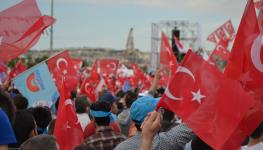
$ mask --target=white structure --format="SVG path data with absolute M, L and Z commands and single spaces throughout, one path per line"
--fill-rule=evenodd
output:
M 201 45 L 201 28 L 199 24 L 200 23 L 192 23 L 188 21 L 161 21 L 158 23 L 152 23 L 151 32 L 151 67 L 152 69 L 156 69 L 158 67 L 159 63 L 159 54 L 160 48 L 161 32 L 162 32 L 166 33 L 171 43 L 172 35 L 172 30 L 176 27 L 180 32 L 180 40 L 183 44 L 186 49 L 191 48 L 194 50 L 200 49 Z

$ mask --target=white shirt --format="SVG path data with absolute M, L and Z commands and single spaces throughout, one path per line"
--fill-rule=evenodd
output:
M 247 147 L 249 146 L 245 146 L 241 147 L 241 150 L 263 150 L 263 142 L 261 142 L 255 145 Z
M 83 131 L 84 131 L 87 125 L 90 121 L 89 115 L 87 113 L 83 113 L 81 114 L 77 114 L 78 120 L 79 121 Z

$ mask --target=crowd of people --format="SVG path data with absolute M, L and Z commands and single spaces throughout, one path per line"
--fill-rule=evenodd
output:
M 179 118 L 172 112 L 163 108 L 155 110 L 160 97 L 159 96 L 163 94 L 164 90 L 157 90 L 160 75 L 157 70 L 151 88 L 145 93 L 137 93 L 131 90 L 126 92 L 120 91 L 116 94 L 106 90 L 102 91 L 97 101 L 92 103 L 86 95 L 71 94 L 71 99 L 74 103 L 74 107 L 79 121 L 84 134 L 84 139 L 83 143 L 73 149 L 76 150 L 111 150 L 109 149 L 122 150 L 134 149 L 148 150 L 153 149 L 158 150 L 162 149 L 185 150 L 210 150 L 212 148 L 200 139 L 186 124 L 181 122 Z M 19 91 L 13 88 L 2 87 L 0 95 L 0 150 L 12 149 L 31 150 L 56 150 L 60 149 L 55 136 L 53 135 L 56 121 L 56 111 L 58 108 L 58 101 L 56 102 L 54 110 L 46 106 L 39 106 L 29 107 L 27 99 L 19 93 Z M 241 147 L 242 150 L 256 150 L 263 149 L 263 123 L 261 123 L 252 135 L 244 141 L 244 146 Z

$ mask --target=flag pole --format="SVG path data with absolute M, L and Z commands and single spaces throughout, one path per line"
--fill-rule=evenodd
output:
M 51 25 L 50 34 L 50 49 L 52 52 L 53 48 L 53 24 Z M 54 0 L 51 0 L 51 16 L 53 19 L 53 14 L 54 4 Z

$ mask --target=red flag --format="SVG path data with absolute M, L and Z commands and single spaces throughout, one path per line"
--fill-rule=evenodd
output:
M 209 60 L 210 62 L 214 62 L 214 55 L 216 55 L 223 59 L 223 60 L 227 61 L 229 57 L 230 53 L 227 49 L 229 42 L 229 40 L 226 41 L 222 39 L 220 41 L 216 46 L 216 47 L 211 54 L 210 53 Z
M 73 68 L 78 72 L 79 72 L 82 66 L 83 62 L 81 59 L 71 58 L 71 61 L 73 65 Z
M 221 75 L 215 66 L 210 64 L 197 55 L 193 53 L 189 50 L 184 59 L 181 65 L 171 79 L 165 92 L 159 103 L 159 107 L 164 107 L 175 112 L 184 119 L 186 119 L 202 104 L 204 99 L 209 96 L 210 90 L 216 89 L 216 85 L 219 84 L 216 78 L 219 78 Z
M 70 90 L 75 90 L 79 82 L 79 77 L 77 72 L 74 68 L 70 57 L 67 50 L 62 52 L 54 56 L 47 60 L 48 67 L 54 78 L 57 86 L 58 88 L 62 83 L 62 78 L 65 77 L 66 83 L 66 87 Z
M 119 60 L 113 59 L 101 59 L 97 61 L 99 62 L 98 63 L 99 73 L 102 74 L 110 75 L 111 74 L 116 75 L 119 63 Z
M 6 65 L 2 62 L 0 62 L 0 73 L 3 72 L 5 72 L 6 73 L 8 69 Z
M 86 79 L 82 84 L 81 87 L 81 93 L 86 95 L 92 102 L 95 102 L 96 101 L 96 97 L 95 88 L 97 84 L 95 81 L 95 83 L 91 80 L 87 78 Z
M 230 36 L 231 38 L 235 33 L 235 29 L 234 28 L 231 20 L 229 20 L 223 25 L 223 29 L 224 27 L 225 31 L 227 31 L 227 32 Z
M 162 37 L 160 49 L 160 63 L 165 66 L 170 68 L 170 69 L 172 73 L 175 72 L 176 69 L 178 65 L 178 63 L 174 54 L 169 44 L 169 42 L 167 36 L 162 31 Z
M 183 45 L 180 41 L 176 36 L 173 37 L 174 39 L 175 44 L 180 52 L 186 53 L 186 50 L 185 50 Z
M 239 80 L 245 90 L 247 91 L 259 100 L 254 108 L 250 110 L 243 122 L 239 127 L 239 130 L 243 129 L 243 132 L 247 135 L 253 132 L 253 131 L 259 124 L 262 120 L 262 108 L 263 100 L 262 102 L 263 94 L 263 69 L 262 60 L 263 56 L 261 52 L 262 48 L 262 41 L 261 43 L 262 38 L 259 29 L 254 5 L 253 0 L 249 0 L 240 23 L 230 56 L 229 60 L 224 73 L 226 76 L 231 78 L 235 80 Z M 233 135 L 233 137 L 238 137 L 238 135 Z M 247 128 L 243 128 L 244 125 Z
M 211 33 L 207 38 L 207 40 L 212 42 L 216 44 L 217 44 L 216 36 L 215 33 Z
M 225 78 L 221 72 L 215 66 L 210 64 L 193 52 L 189 51 L 185 57 L 182 64 L 178 69 L 176 74 L 174 75 L 158 105 L 158 107 L 165 107 L 177 113 L 193 130 L 201 139 L 215 149 L 221 149 L 225 144 L 229 140 L 235 141 L 237 139 L 229 139 L 232 137 L 232 133 L 239 127 L 239 124 L 245 116 L 248 111 L 256 102 L 246 94 L 238 83 L 232 80 Z M 234 145 L 239 147 L 241 145 Z
M 242 18 L 233 46 L 230 56 L 229 61 L 225 70 L 225 75 L 233 79 L 239 80 L 247 91 L 252 91 L 259 95 L 263 98 L 263 63 L 262 65 L 263 52 L 261 52 L 262 46 L 261 41 L 261 37 L 258 25 L 257 19 L 253 1 L 247 5 L 247 6 Z
M 258 1 L 253 3 L 255 3 L 255 6 L 258 10 L 261 9 L 262 5 L 262 0 L 258 0 Z
M 11 79 L 15 77 L 26 70 L 27 70 L 27 66 L 24 64 L 23 63 L 20 59 L 16 64 L 15 66 L 10 72 L 8 76 L 8 79 Z
M 46 28 L 54 23 L 55 19 L 51 17 L 47 16 L 42 16 L 40 11 L 38 8 L 35 0 L 25 0 L 20 3 L 1 12 L 0 13 L 0 23 L 1 21 L 0 28 L 0 60 L 7 61 L 15 58 L 24 53 L 36 44 L 42 33 Z
M 215 33 L 219 40 L 224 39 L 228 38 L 227 37 L 226 33 L 225 32 L 223 27 L 222 26 L 216 30 Z
M 60 91 L 60 98 L 58 110 L 55 127 L 54 132 L 54 134 L 56 137 L 61 150 L 71 150 L 75 147 L 81 144 L 84 138 L 83 133 L 83 131 L 77 117 L 72 103 L 73 102 L 70 98 L 69 100 L 69 95 L 70 95 L 65 86 L 65 84 L 62 80 L 62 85 Z

